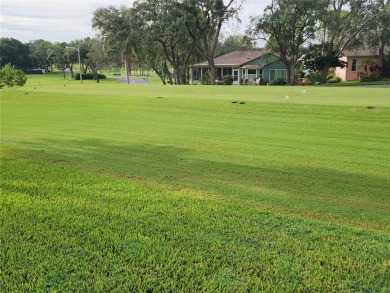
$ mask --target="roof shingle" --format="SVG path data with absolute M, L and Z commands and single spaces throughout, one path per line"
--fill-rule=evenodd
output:
M 264 55 L 270 52 L 263 50 L 254 50 L 252 51 L 234 51 L 224 55 L 215 58 L 214 61 L 215 65 L 219 67 L 228 66 L 240 66 Z M 193 65 L 196 67 L 205 67 L 209 66 L 207 61 Z

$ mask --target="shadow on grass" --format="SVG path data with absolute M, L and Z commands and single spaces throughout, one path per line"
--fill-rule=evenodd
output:
M 309 217 L 348 223 L 364 227 L 389 230 L 388 224 L 390 211 L 390 200 L 388 190 L 390 190 L 390 181 L 383 177 L 377 177 L 370 174 L 355 173 L 325 168 L 319 166 L 313 167 L 288 164 L 276 164 L 271 166 L 240 164 L 236 162 L 229 162 L 213 161 L 202 158 L 202 154 L 186 149 L 163 145 L 140 144 L 128 145 L 120 145 L 101 140 L 78 140 L 74 141 L 48 141 L 41 144 L 28 145 L 27 156 L 50 160 L 54 163 L 70 163 L 90 169 L 102 171 L 154 183 L 166 188 L 177 190 L 184 190 L 189 189 L 199 192 L 212 194 L 242 204 L 301 215 Z

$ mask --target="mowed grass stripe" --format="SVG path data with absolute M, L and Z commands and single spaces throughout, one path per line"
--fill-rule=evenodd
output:
M 388 89 L 358 89 L 362 94 L 355 99 L 356 89 L 324 88 L 308 87 L 306 93 L 318 91 L 319 97 L 328 94 L 322 105 L 318 97 L 304 96 L 300 87 L 179 87 L 135 86 L 127 87 L 107 85 L 99 90 L 86 83 L 82 96 L 75 85 L 66 88 L 50 86 L 34 89 L 12 89 L 2 93 L 2 148 L 23 152 L 24 156 L 39 159 L 65 160 L 84 167 L 131 176 L 178 190 L 188 188 L 239 201 L 244 201 L 263 208 L 362 227 L 389 231 L 390 149 L 389 100 L 382 97 Z M 374 92 L 383 105 L 371 110 L 359 105 L 366 94 Z M 251 100 L 245 104 L 232 104 L 229 96 L 239 90 L 241 97 L 248 96 Z M 289 100 L 280 97 L 282 91 L 295 92 L 301 102 L 293 104 L 294 95 L 290 94 Z M 366 105 L 373 101 L 369 95 L 365 100 Z M 250 98 L 256 89 L 258 97 Z M 164 98 L 157 97 L 156 88 Z
M 164 291 L 218 291 L 239 292 L 243 291 L 314 292 L 344 292 L 353 291 L 380 292 L 390 287 L 388 234 L 351 228 L 284 215 L 279 215 L 214 197 L 168 191 L 128 179 L 84 171 L 68 162 L 29 160 L 3 154 L 1 158 L 2 166 L 0 206 L 1 210 L 0 272 L 2 281 L 0 287 L 1 292 L 26 291 L 93 291 L 97 292 Z

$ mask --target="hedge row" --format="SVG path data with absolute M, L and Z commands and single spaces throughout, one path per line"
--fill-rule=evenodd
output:
M 85 80 L 93 80 L 95 75 L 87 73 L 89 74 L 82 74 L 82 79 Z M 101 79 L 106 79 L 106 76 L 103 74 L 98 74 L 98 78 Z M 75 76 L 75 80 L 80 80 L 80 75 L 78 72 Z
M 43 69 L 26 69 L 28 70 L 24 70 L 25 74 L 42 74 L 45 73 L 41 70 Z

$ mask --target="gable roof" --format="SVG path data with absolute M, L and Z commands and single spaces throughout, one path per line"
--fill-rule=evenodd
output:
M 226 67 L 230 66 L 232 67 L 236 66 L 240 66 L 260 57 L 270 53 L 270 52 L 263 50 L 256 50 L 251 51 L 234 51 L 224 55 L 215 58 L 214 60 L 215 66 L 222 67 Z M 204 62 L 196 64 L 194 64 L 194 67 L 208 67 L 209 65 L 207 61 Z

